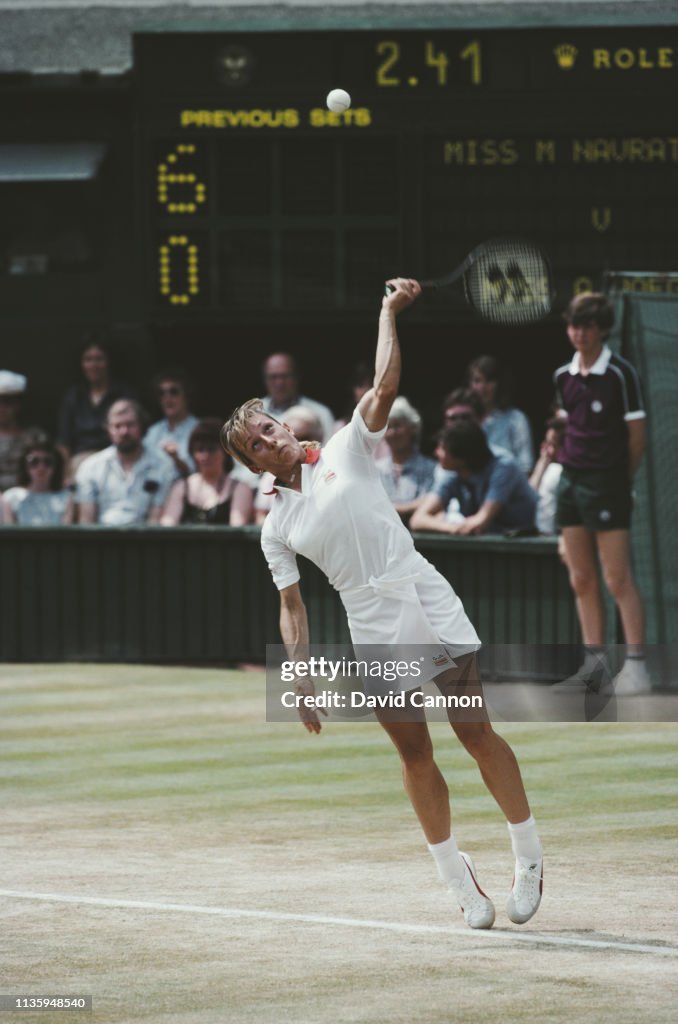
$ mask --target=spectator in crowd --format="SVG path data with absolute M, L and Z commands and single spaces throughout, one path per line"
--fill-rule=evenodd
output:
M 461 387 L 455 389 L 446 396 L 442 405 L 442 410 L 444 426 L 448 426 L 461 420 L 471 421 L 481 424 L 484 416 L 484 405 L 478 394 L 469 388 Z
M 448 427 L 458 422 L 471 422 L 481 425 L 484 414 L 484 406 L 478 394 L 469 388 L 460 387 L 454 390 L 446 396 L 442 407 L 444 426 Z M 446 510 L 442 513 L 448 522 L 461 522 L 463 518 L 457 498 L 452 497 Z M 444 469 L 439 458 L 436 464 L 433 491 L 452 478 L 452 472 Z M 493 455 L 511 455 L 505 449 L 487 442 Z
M 467 369 L 467 384 L 480 398 L 484 407 L 484 415 L 482 425 L 490 445 L 504 449 L 514 456 L 519 466 L 525 474 L 529 474 L 534 464 L 534 446 L 529 422 L 523 411 L 510 406 L 509 390 L 507 377 L 494 357 L 487 355 L 483 355 L 474 360 Z
M 292 356 L 286 353 L 276 353 L 269 356 L 264 363 L 264 383 L 267 393 L 263 399 L 264 411 L 281 422 L 288 409 L 296 405 L 302 405 L 312 410 L 321 422 L 323 433 L 322 442 L 326 443 L 335 431 L 334 416 L 328 407 L 299 393 L 299 384 L 297 366 Z
M 190 434 L 186 453 L 196 464 L 198 471 L 174 483 L 160 520 L 163 526 L 174 526 L 178 524 L 195 523 L 241 526 L 251 523 L 253 515 L 253 493 L 250 487 L 236 480 L 232 474 L 233 461 L 224 451 L 220 443 L 221 419 L 206 418 L 199 421 Z
M 25 427 L 20 425 L 20 412 L 22 399 L 27 387 L 27 379 L 24 375 L 7 370 L 0 370 L 0 492 L 12 487 L 16 484 L 22 454 L 28 445 L 47 440 L 47 434 L 37 426 Z
M 348 397 L 344 415 L 335 422 L 334 429 L 335 433 L 340 429 L 350 423 L 355 409 L 363 397 L 373 386 L 374 368 L 370 369 L 368 362 L 361 361 L 354 366 L 347 389 Z M 376 459 L 387 456 L 389 452 L 389 448 L 383 437 L 374 450 L 374 458 Z
M 193 388 L 183 369 L 165 369 L 154 377 L 154 386 L 164 417 L 149 428 L 144 438 L 145 446 L 151 450 L 164 452 L 171 460 L 175 476 L 186 478 L 196 468 L 189 453 L 189 439 L 199 420 L 190 411 L 189 403 Z
M 385 437 L 389 450 L 387 455 L 375 461 L 386 491 L 403 521 L 407 521 L 427 493 L 432 489 L 436 462 L 419 451 L 422 422 L 419 413 L 404 396 L 397 396 L 390 410 Z
M 575 674 L 552 687 L 557 692 L 605 692 L 613 688 L 616 695 L 631 696 L 651 691 L 651 680 L 645 662 L 645 628 L 643 603 L 632 572 L 630 542 L 633 478 L 640 465 L 646 445 L 645 411 L 638 374 L 629 362 L 611 351 L 605 341 L 614 323 L 614 312 L 604 294 L 583 292 L 572 299 L 565 313 L 568 337 L 575 352 L 572 360 L 554 373 L 558 399 L 567 420 L 559 459 L 563 467 L 558 490 L 557 515 L 585 648 L 584 662 Z M 626 660 L 613 681 L 604 643 L 604 608 L 599 582 L 599 561 L 604 581 L 619 610 L 626 644 Z
M 558 486 L 563 466 L 557 461 L 557 457 L 565 427 L 564 419 L 552 418 L 547 422 L 545 435 L 540 448 L 540 453 L 530 478 L 530 484 L 537 493 L 538 500 L 536 525 L 541 534 L 551 535 L 557 533 L 556 512 Z
M 65 461 L 67 482 L 72 480 L 81 462 L 92 454 L 106 447 L 110 443 L 106 424 L 108 411 L 114 402 L 122 398 L 135 397 L 133 390 L 122 382 L 113 378 L 111 368 L 111 351 L 108 343 L 95 335 L 88 335 L 81 349 L 80 358 L 81 380 L 68 388 L 62 400 L 58 419 L 57 442 Z
M 335 423 L 335 432 L 350 422 L 354 410 L 366 392 L 371 388 L 374 375 L 367 362 L 361 361 L 354 366 L 346 388 L 347 394 L 347 399 L 344 414 Z
M 284 418 L 286 426 L 300 442 L 321 442 L 323 434 L 322 426 L 319 419 L 312 410 L 303 405 L 292 406 L 286 413 Z M 261 477 L 255 500 L 255 521 L 257 525 L 262 525 L 269 511 L 275 495 L 273 491 L 274 477 L 269 473 L 264 473 Z
M 482 428 L 475 423 L 460 421 L 444 429 L 441 433 L 436 455 L 444 469 L 452 471 L 452 475 L 438 483 L 435 490 L 426 496 L 411 518 L 412 530 L 429 530 L 454 534 L 502 533 L 511 535 L 535 533 L 536 496 L 514 458 L 507 454 L 497 455 L 492 453 Z M 447 509 L 452 498 L 458 499 L 460 514 L 459 521 L 450 522 L 439 514 Z
M 108 413 L 107 424 L 111 445 L 82 461 L 76 475 L 76 499 L 79 506 L 79 519 L 82 524 L 97 523 L 112 526 L 158 523 L 174 475 L 171 464 L 163 455 L 146 448 L 142 441 L 145 416 L 141 406 L 134 399 L 120 399 L 111 406 Z
M 35 442 L 27 447 L 21 456 L 17 484 L 4 493 L 3 520 L 7 524 L 55 526 L 74 523 L 74 504 L 71 489 L 63 487 L 64 467 L 63 458 L 59 450 L 49 442 Z

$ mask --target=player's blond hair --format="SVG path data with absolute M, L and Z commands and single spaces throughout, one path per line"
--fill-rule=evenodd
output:
M 255 465 L 244 452 L 245 443 L 247 438 L 247 423 L 256 415 L 263 415 L 273 420 L 265 411 L 262 400 L 254 397 L 236 408 L 221 429 L 220 440 L 225 451 L 246 467 L 252 469 Z
M 279 422 L 265 411 L 262 400 L 254 397 L 235 409 L 226 423 L 222 426 L 220 437 L 221 443 L 226 452 L 249 469 L 256 469 L 255 463 L 244 452 L 247 437 L 247 426 L 250 420 L 256 415 L 262 415 L 275 422 Z M 300 442 L 304 449 L 316 449 L 321 447 L 317 442 Z

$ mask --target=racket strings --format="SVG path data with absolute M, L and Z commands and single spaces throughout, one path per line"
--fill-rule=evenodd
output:
M 499 323 L 510 324 L 528 323 L 545 316 L 551 309 L 553 288 L 550 266 L 539 248 L 531 243 L 514 240 L 501 240 L 496 243 L 487 243 L 465 275 L 465 286 L 468 300 L 483 317 Z

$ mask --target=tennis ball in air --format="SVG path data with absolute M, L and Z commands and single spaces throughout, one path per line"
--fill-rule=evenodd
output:
M 334 112 L 342 112 L 348 109 L 351 104 L 351 99 L 349 93 L 342 89 L 333 89 L 328 94 L 326 99 L 327 107 Z

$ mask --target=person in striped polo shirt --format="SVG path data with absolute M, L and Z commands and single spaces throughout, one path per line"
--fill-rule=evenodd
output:
M 565 559 L 575 597 L 585 650 L 584 662 L 575 674 L 551 688 L 556 692 L 614 692 L 618 695 L 634 695 L 650 692 L 651 684 L 645 661 L 645 633 L 643 604 L 631 568 L 630 530 L 632 507 L 632 481 L 642 459 L 646 443 L 646 417 L 638 374 L 627 360 L 612 352 L 605 341 L 614 321 L 614 311 L 604 294 L 584 293 L 573 297 L 565 313 L 567 333 L 575 352 L 571 361 L 558 369 L 554 375 L 560 412 L 567 420 L 559 458 L 563 468 L 557 496 L 557 521 L 562 533 Z M 619 673 L 612 679 L 604 642 L 604 607 L 599 584 L 598 563 L 605 583 L 619 610 L 626 643 L 626 659 Z

